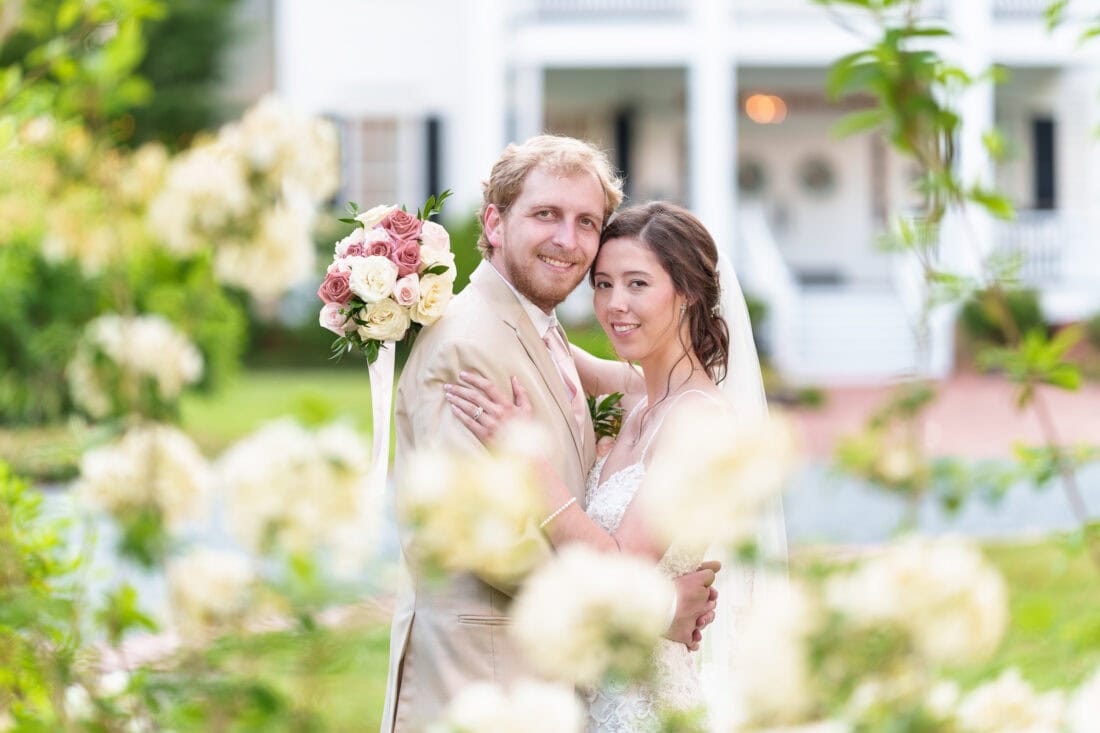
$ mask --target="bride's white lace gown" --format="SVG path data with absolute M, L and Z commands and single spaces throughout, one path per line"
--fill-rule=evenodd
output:
M 704 707 L 704 700 L 701 685 L 689 650 L 683 644 L 661 639 L 654 659 L 656 672 L 653 683 L 645 685 L 609 685 L 586 692 L 588 707 L 587 733 L 644 733 L 658 729 L 661 710 L 691 710 Z M 586 513 L 608 533 L 616 531 L 644 476 L 645 466 L 643 462 L 625 466 L 600 482 L 600 477 L 607 455 L 597 460 L 587 477 L 586 494 Z M 703 550 L 693 551 L 673 546 L 665 554 L 657 567 L 670 578 L 696 570 L 703 557 Z

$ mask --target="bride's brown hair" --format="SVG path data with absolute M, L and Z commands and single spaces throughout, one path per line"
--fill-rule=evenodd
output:
M 654 202 L 621 210 L 602 231 L 600 245 L 615 238 L 631 238 L 639 240 L 656 255 L 662 267 L 672 280 L 675 290 L 687 299 L 686 316 L 689 320 L 689 344 L 683 344 L 686 353 L 690 347 L 715 384 L 725 378 L 728 364 L 729 330 L 724 318 L 719 314 L 720 288 L 717 269 L 718 251 L 715 242 L 703 224 L 688 210 L 668 202 Z M 594 282 L 594 267 L 589 274 L 590 282 Z

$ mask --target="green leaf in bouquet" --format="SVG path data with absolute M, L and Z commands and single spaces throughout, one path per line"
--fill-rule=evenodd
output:
M 368 364 L 372 364 L 378 359 L 379 350 L 381 346 L 381 342 L 372 339 L 364 342 L 362 349 Z
M 442 275 L 446 273 L 450 268 L 446 265 L 439 264 L 427 268 L 424 272 L 425 274 L 438 275 Z
M 608 436 L 613 437 L 617 436 L 621 428 L 623 413 L 621 402 L 624 393 L 616 392 L 604 396 L 601 400 L 595 395 L 587 395 L 586 399 L 597 439 Z

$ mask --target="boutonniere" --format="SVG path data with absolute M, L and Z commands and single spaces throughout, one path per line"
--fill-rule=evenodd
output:
M 623 408 L 621 402 L 624 393 L 617 392 L 605 395 L 588 395 L 586 398 L 597 440 L 605 437 L 616 438 L 621 428 L 623 416 Z

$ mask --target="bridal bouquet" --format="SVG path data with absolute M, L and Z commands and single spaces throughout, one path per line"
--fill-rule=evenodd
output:
M 362 352 L 370 365 L 377 359 L 380 346 L 387 341 L 399 341 L 440 318 L 451 299 L 456 272 L 449 236 L 444 228 L 429 219 L 441 210 L 443 203 L 451 193 L 448 189 L 438 197 L 432 195 L 415 217 L 397 206 L 381 205 L 360 213 L 355 203 L 347 204 L 352 217 L 339 220 L 357 226 L 353 232 L 336 243 L 334 257 L 317 294 L 325 302 L 320 312 L 320 325 L 339 336 L 332 346 L 333 356 L 337 358 L 354 348 Z

